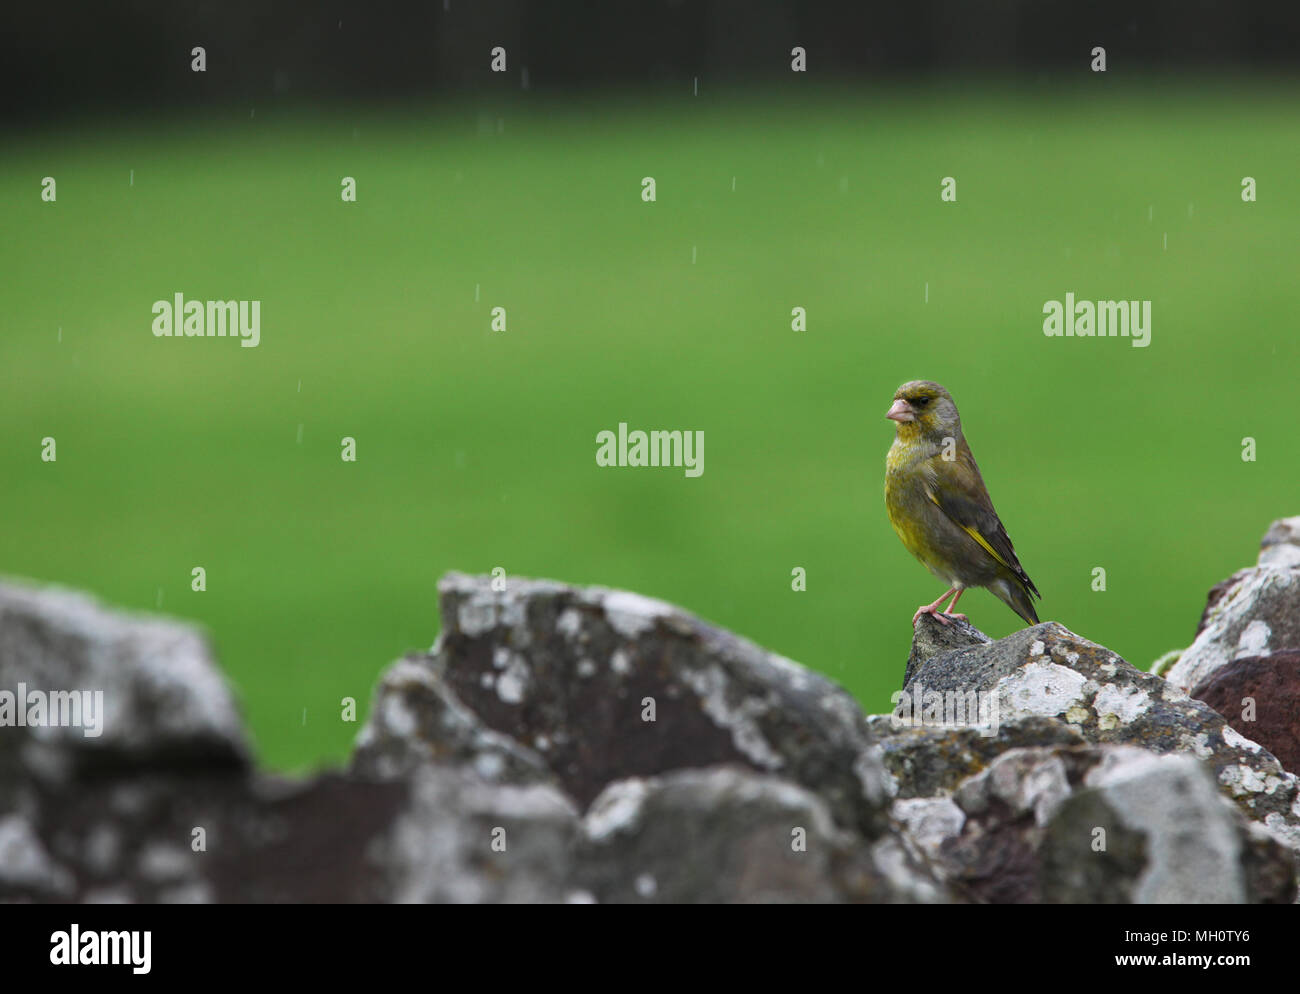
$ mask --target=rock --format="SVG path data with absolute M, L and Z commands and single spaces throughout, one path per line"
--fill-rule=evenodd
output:
M 394 888 L 387 867 L 375 854 L 390 849 L 395 822 L 412 804 L 408 783 L 368 783 L 330 772 L 303 782 L 261 778 L 239 788 L 223 803 L 213 805 L 210 809 L 209 851 L 215 858 L 209 881 L 215 903 L 349 903 L 393 900 Z
M 1207 610 L 1207 621 L 1200 633 L 1168 673 L 1168 681 L 1185 690 L 1204 683 L 1218 669 L 1234 659 L 1268 655 L 1288 649 L 1300 650 L 1300 568 L 1261 567 L 1238 574 L 1219 600 Z
M 907 689 L 925 720 L 931 704 L 971 703 L 986 725 L 897 727 L 888 715 L 868 719 L 845 692 L 823 678 L 667 604 L 616 591 L 518 579 L 496 592 L 490 579 L 452 575 L 440 584 L 443 630 L 432 652 L 401 659 L 382 677 L 350 768 L 298 780 L 254 772 L 237 710 L 201 636 L 187 625 L 112 613 L 78 594 L 0 586 L 0 691 L 104 689 L 102 735 L 84 736 L 80 727 L 0 727 L 0 901 L 200 903 L 489 902 L 600 902 L 1288 901 L 1295 896 L 1294 847 L 1300 838 L 1296 779 L 1209 706 L 1051 622 L 993 642 L 969 625 L 920 621 L 909 661 Z M 1260 697 L 1261 729 L 1295 736 L 1283 703 L 1298 699 L 1277 656 L 1221 667 L 1204 693 L 1226 708 L 1244 687 Z M 1096 828 L 1106 829 L 1106 850 L 1092 849 Z
M 1284 768 L 1293 773 L 1300 769 L 1300 651 L 1290 650 L 1267 656 L 1237 658 L 1216 669 L 1205 681 L 1193 688 L 1190 696 L 1207 704 L 1223 716 L 1234 729 L 1264 747 L 1276 757 Z
M 1211 589 L 1194 641 L 1167 672 L 1168 681 L 1187 691 L 1206 682 L 1216 670 L 1235 659 L 1273 654 L 1285 650 L 1300 650 L 1300 516 L 1275 521 L 1265 535 L 1256 567 L 1240 570 Z
M 484 781 L 519 784 L 553 782 L 554 778 L 541 755 L 507 736 L 488 729 L 436 675 L 435 671 L 417 657 L 398 661 L 384 674 L 374 696 L 370 718 L 359 735 L 351 769 L 360 776 L 381 779 L 399 778 L 428 763 L 471 764 Z
M 902 726 L 894 715 L 875 715 L 868 719 L 869 728 L 880 744 L 880 755 L 889 776 L 887 788 L 891 796 L 901 799 L 933 797 L 952 792 L 960 782 L 984 769 L 993 758 L 1012 748 L 1049 745 L 1081 745 L 1086 741 L 1080 732 L 1068 724 L 1052 718 L 1030 715 L 1000 724 L 995 730 L 969 727 Z
M 1291 903 L 1297 894 L 1294 854 L 1268 833 L 1247 821 L 1221 794 L 1206 766 L 1190 756 L 1155 754 L 1127 746 L 1016 748 L 995 759 L 985 771 L 963 783 L 951 799 L 961 818 L 950 821 L 948 837 L 928 840 L 937 866 L 954 887 L 975 900 L 1000 903 Z
M 738 767 L 675 771 L 659 777 L 627 779 L 610 784 L 591 806 L 584 820 L 583 882 L 601 902 L 732 903 L 801 902 L 929 903 L 946 900 L 946 891 L 900 839 L 885 837 L 870 845 L 836 825 L 824 800 L 809 790 L 782 779 Z
M 939 850 L 948 839 L 959 834 L 965 822 L 966 815 L 949 796 L 901 798 L 894 803 L 891 810 L 893 816 L 904 829 L 905 835 L 929 860 L 932 866 L 939 866 Z
M 938 621 L 931 616 L 923 616 L 920 623 L 915 626 L 912 646 L 906 666 L 903 681 L 904 688 L 911 683 L 917 667 L 924 661 L 954 649 L 965 648 L 973 644 L 991 642 L 990 638 L 966 620 L 953 619 L 946 624 Z
M 1300 515 L 1274 521 L 1261 541 L 1261 550 L 1257 562 L 1260 567 L 1274 566 L 1284 568 L 1300 568 Z
M 837 821 L 874 839 L 888 830 L 884 775 L 855 700 L 832 682 L 668 604 L 630 593 L 514 578 L 499 592 L 492 578 L 450 574 L 439 583 L 442 631 L 432 653 L 402 665 L 425 667 L 425 678 L 385 679 L 371 707 L 384 727 L 366 727 L 359 742 L 357 764 L 374 770 L 381 750 L 390 770 L 409 768 L 410 760 L 400 758 L 404 739 L 412 757 L 445 754 L 485 731 L 507 737 L 544 762 L 564 790 L 582 809 L 613 781 L 714 765 L 739 764 L 799 783 L 825 799 Z M 469 726 L 448 731 L 448 713 L 474 716 Z M 400 714 L 401 733 L 394 736 L 388 714 Z
M 538 784 L 523 786 L 482 783 L 469 769 L 424 766 L 413 773 L 412 803 L 397 820 L 387 844 L 377 850 L 388 883 L 387 899 L 400 903 L 559 903 L 578 893 L 574 882 L 574 856 L 578 835 L 578 818 L 571 801 L 552 786 Z
M 247 739 L 232 695 L 215 663 L 205 640 L 193 627 L 170 620 L 106 610 L 85 594 L 53 588 L 38 589 L 0 582 L 0 763 L 22 761 L 32 770 L 56 777 L 68 774 L 71 767 L 126 763 L 178 767 L 191 763 L 245 767 L 249 760 Z M 37 699 L 61 705 L 63 725 L 15 726 L 16 710 L 30 715 Z
M 1219 713 L 1157 676 L 1140 671 L 1109 650 L 1078 636 L 1056 622 L 1045 622 L 991 643 L 972 637 L 967 648 L 953 648 L 919 660 L 907 690 L 911 694 L 930 692 L 985 695 L 1003 723 L 1033 714 L 1053 718 L 1073 728 L 1088 742 L 1134 745 L 1158 754 L 1183 752 L 1209 763 L 1220 789 L 1248 814 L 1300 850 L 1300 784 L 1264 748 L 1235 731 Z M 920 627 L 940 624 L 922 617 Z
M 52 861 L 43 843 L 27 820 L 19 814 L 0 815 L 0 895 L 10 894 L 27 896 L 31 899 L 61 900 L 73 895 L 76 883 L 70 872 Z
M 407 785 L 355 783 L 331 774 L 305 782 L 290 782 L 222 770 L 200 776 L 192 770 L 183 773 L 122 773 L 98 775 L 53 787 L 40 782 L 28 795 L 23 808 L 0 819 L 25 838 L 25 849 L 45 852 L 42 874 L 0 874 L 0 901 L 47 900 L 86 902 L 114 899 L 136 903 L 237 903 L 375 901 L 386 897 L 384 874 L 368 857 L 374 840 L 383 837 L 406 801 Z M 25 859 L 21 866 L 43 861 Z
M 291 782 L 251 771 L 237 713 L 200 636 L 186 626 L 113 614 L 74 594 L 4 590 L 0 672 L 34 686 L 108 686 L 103 734 L 83 741 L 66 730 L 24 729 L 6 738 L 0 753 L 0 900 L 112 902 L 540 902 L 645 899 L 648 888 L 683 899 L 940 901 L 947 896 L 916 847 L 889 819 L 881 766 L 862 714 L 848 694 L 818 676 L 669 606 L 630 594 L 522 582 L 498 598 L 486 579 L 452 578 L 444 584 L 444 632 L 432 656 L 402 659 L 384 675 L 350 770 Z M 646 811 L 663 812 L 594 839 L 578 812 L 612 781 L 647 791 Z M 796 862 L 759 861 L 778 840 L 792 855 L 790 831 L 807 827 L 807 847 Z M 675 825 L 708 860 L 685 860 Z M 621 860 L 635 858 L 651 869 L 629 877 Z M 719 761 L 738 765 L 730 770 L 695 770 Z
M 1214 584 L 1208 592 L 1206 604 L 1199 619 L 1195 634 L 1198 638 L 1216 614 L 1216 609 L 1226 594 L 1238 584 L 1256 572 L 1251 568 L 1235 571 L 1230 577 Z M 1186 649 L 1180 649 L 1178 653 L 1179 658 Z M 1176 663 L 1177 658 L 1171 662 Z

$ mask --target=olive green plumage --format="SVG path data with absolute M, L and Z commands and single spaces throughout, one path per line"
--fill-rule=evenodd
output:
M 931 381 L 912 381 L 899 388 L 888 416 L 898 422 L 896 438 L 887 456 L 885 495 L 890 522 L 908 550 L 935 575 L 956 591 L 953 604 L 965 588 L 985 587 L 1031 625 L 1039 622 L 1031 596 L 1041 596 L 1020 564 L 1010 539 L 994 508 L 964 434 L 955 404 L 945 388 Z M 932 612 L 947 595 L 917 613 Z

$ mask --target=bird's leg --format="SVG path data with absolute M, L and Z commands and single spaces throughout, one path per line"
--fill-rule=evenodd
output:
M 914 626 L 923 614 L 928 614 L 933 616 L 944 625 L 948 624 L 947 619 L 938 610 L 939 605 L 951 595 L 955 592 L 960 596 L 960 590 L 954 586 L 948 590 L 933 603 L 918 608 L 913 618 L 913 624 Z
M 962 614 L 953 614 L 953 608 L 966 588 L 956 588 L 956 593 L 952 600 L 943 614 L 955 619 L 962 620 L 968 620 L 966 615 Z

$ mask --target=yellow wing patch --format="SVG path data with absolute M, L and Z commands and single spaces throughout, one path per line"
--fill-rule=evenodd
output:
M 991 546 L 976 528 L 953 521 L 968 534 L 1001 565 L 1014 573 L 1016 572 Z M 926 494 L 933 503 L 942 510 L 944 510 L 933 492 L 927 486 Z

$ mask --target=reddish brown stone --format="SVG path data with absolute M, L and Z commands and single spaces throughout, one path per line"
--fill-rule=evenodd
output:
M 1243 657 L 1227 663 L 1191 691 L 1191 696 L 1204 702 L 1220 713 L 1234 730 L 1261 745 L 1276 756 L 1284 768 L 1292 772 L 1300 771 L 1300 650 L 1287 650 L 1266 656 Z M 1244 698 L 1253 698 L 1255 705 L 1254 721 L 1243 720 Z

